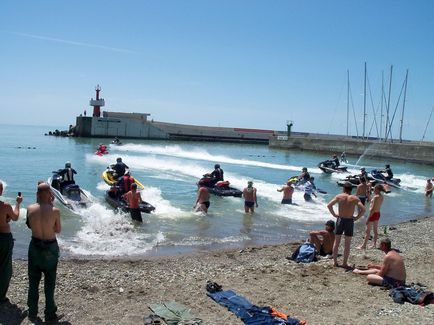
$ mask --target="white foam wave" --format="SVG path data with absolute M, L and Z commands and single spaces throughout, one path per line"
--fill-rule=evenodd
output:
M 161 190 L 159 188 L 151 187 L 145 187 L 141 192 L 142 199 L 148 202 L 156 207 L 155 214 L 159 217 L 168 218 L 173 219 L 181 217 L 191 216 L 192 212 L 186 212 L 178 208 L 171 205 L 170 201 L 166 200 L 162 196 Z
M 165 239 L 162 233 L 150 234 L 144 233 L 140 226 L 135 226 L 127 215 L 115 212 L 106 208 L 100 204 L 96 203 L 85 209 L 80 210 L 80 215 L 82 216 L 83 226 L 71 240 L 61 240 L 61 245 L 74 254 L 81 255 L 116 256 L 121 256 L 142 255 L 157 245 L 161 241 Z
M 289 210 L 280 206 L 281 194 L 276 190 L 282 186 L 280 185 L 269 183 L 262 180 L 257 180 L 253 179 L 255 186 L 258 190 L 258 202 L 262 198 L 273 202 L 276 206 L 276 211 L 282 216 L 296 220 L 310 220 L 315 221 L 322 220 L 329 213 L 325 206 L 325 200 L 319 193 L 317 198 L 315 198 L 313 203 L 304 201 L 303 192 L 297 190 L 294 192 L 293 199 L 298 205 Z M 162 159 L 147 156 L 143 157 L 124 155 L 123 159 L 130 167 L 130 169 L 153 170 L 166 173 L 174 173 L 177 175 L 184 175 L 194 177 L 194 181 L 201 177 L 207 171 L 202 167 L 192 163 L 185 163 L 181 164 L 175 159 Z M 226 173 L 226 179 L 230 180 L 232 186 L 241 190 L 246 186 L 248 181 L 252 179 L 233 173 Z M 88 157 L 91 161 L 106 165 L 109 163 L 110 159 L 105 157 L 92 156 Z M 149 203 L 153 203 L 149 198 Z M 159 211 L 158 205 L 156 211 Z
M 241 159 L 237 159 L 221 155 L 213 155 L 205 150 L 197 148 L 190 150 L 183 150 L 179 145 L 161 146 L 143 145 L 133 144 L 130 144 L 115 148 L 121 151 L 127 152 L 130 151 L 156 155 L 162 155 L 166 156 L 196 160 L 208 161 L 240 165 L 285 170 L 300 171 L 301 167 L 288 165 L 270 163 L 252 160 Z M 318 171 L 314 171 L 319 173 L 319 168 Z
M 230 236 L 219 238 L 204 237 L 192 236 L 185 238 L 178 242 L 171 243 L 172 245 L 177 246 L 199 246 L 216 244 L 233 243 L 241 242 L 249 239 L 249 237 L 245 235 L 240 235 L 238 236 Z

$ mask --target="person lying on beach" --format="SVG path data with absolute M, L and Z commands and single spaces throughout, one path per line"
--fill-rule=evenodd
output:
M 382 286 L 387 287 L 393 287 L 393 288 L 405 285 L 406 275 L 406 271 L 403 259 L 396 250 L 391 248 L 391 242 L 389 238 L 381 239 L 380 245 L 380 249 L 386 254 L 383 260 L 383 264 L 379 265 L 373 264 L 368 264 L 368 270 L 353 269 L 353 273 L 363 275 L 367 275 L 367 279 L 369 284 Z
M 325 230 L 313 231 L 310 232 L 310 236 L 309 241 L 314 244 L 316 248 L 321 256 L 331 255 L 333 250 L 333 246 L 335 238 L 334 230 L 335 228 L 335 222 L 332 220 L 328 220 L 325 225 Z

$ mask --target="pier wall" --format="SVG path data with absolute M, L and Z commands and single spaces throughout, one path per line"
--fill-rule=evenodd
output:
M 412 162 L 434 165 L 434 142 L 425 142 L 407 141 L 400 143 L 381 142 L 372 140 L 354 139 L 348 137 L 340 136 L 317 135 L 313 136 L 307 134 L 303 136 L 277 136 L 270 138 L 269 146 L 272 148 L 287 149 L 295 149 L 322 152 L 329 154 L 339 154 L 344 151 L 348 154 L 368 157 L 401 160 Z
M 156 139 L 168 139 L 168 134 L 162 130 L 155 127 L 145 119 L 135 119 L 119 117 L 84 117 L 77 117 L 76 126 L 76 136 L 91 137 L 114 137 L 133 138 Z

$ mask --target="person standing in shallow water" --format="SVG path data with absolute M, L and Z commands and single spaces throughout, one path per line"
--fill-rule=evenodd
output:
M 432 183 L 431 179 L 427 179 L 427 183 L 425 187 L 425 195 L 426 197 L 430 197 L 431 199 L 433 191 L 434 187 Z
M 257 191 L 255 187 L 253 187 L 253 183 L 252 181 L 248 181 L 248 185 L 243 191 L 243 196 L 245 200 L 244 207 L 246 213 L 252 213 L 254 212 L 255 204 L 257 208 L 258 206 L 256 193 Z
M 343 193 L 337 195 L 328 203 L 327 207 L 331 214 L 337 219 L 336 226 L 335 239 L 333 247 L 333 256 L 334 266 L 339 266 L 337 259 L 339 247 L 342 235 L 345 235 L 345 241 L 342 267 L 348 268 L 348 261 L 350 250 L 352 235 L 353 237 L 354 222 L 363 216 L 365 212 L 365 208 L 357 196 L 351 195 L 352 189 L 352 183 L 346 182 L 343 187 Z M 338 214 L 334 211 L 333 206 L 338 203 Z M 356 206 L 358 209 L 358 213 L 356 217 L 353 216 Z
M 22 201 L 22 197 L 19 195 L 16 199 L 15 207 L 13 210 L 10 204 L 0 201 L 0 305 L 9 301 L 7 297 L 6 297 L 12 275 L 12 257 L 14 242 L 13 236 L 12 236 L 9 223 L 11 220 L 16 221 L 19 219 L 20 205 Z M 3 183 L 0 181 L 0 197 L 3 193 Z
M 282 204 L 292 204 L 292 198 L 294 190 L 294 187 L 292 186 L 293 182 L 288 180 L 288 182 L 281 188 L 276 190 L 279 192 L 283 192 L 283 197 L 281 203 Z
M 52 205 L 52 196 L 50 186 L 46 183 L 41 183 L 37 189 L 37 203 L 27 206 L 27 224 L 32 232 L 32 237 L 29 245 L 28 256 L 28 267 L 29 287 L 27 303 L 29 308 L 28 317 L 31 322 L 36 322 L 38 313 L 39 289 L 39 284 L 43 273 L 44 275 L 44 288 L 46 304 L 45 311 L 45 321 L 54 321 L 60 318 L 56 313 L 57 309 L 54 299 L 54 295 L 59 254 L 59 247 L 57 241 L 56 234 L 61 232 L 60 211 Z

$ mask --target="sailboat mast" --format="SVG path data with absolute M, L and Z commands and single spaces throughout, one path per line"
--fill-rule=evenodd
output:
M 347 70 L 347 113 L 346 130 L 346 135 L 348 138 L 349 134 L 349 107 L 350 87 L 349 74 L 349 70 Z
M 382 79 L 381 96 L 381 101 L 380 118 L 380 142 L 382 139 L 382 133 L 383 113 L 383 109 L 384 91 L 384 71 L 382 71 Z
M 408 73 L 408 68 L 406 72 L 405 85 L 404 92 L 403 103 L 401 119 L 400 132 L 400 137 L 399 137 L 401 144 L 402 142 L 402 132 L 403 128 L 404 112 L 405 108 L 406 94 L 407 89 Z
M 367 65 L 365 61 L 364 70 L 364 102 L 363 119 L 363 128 L 362 137 L 365 138 L 365 133 L 366 115 L 366 88 L 367 70 Z
M 393 65 L 391 65 L 390 70 L 389 87 L 388 98 L 386 116 L 386 126 L 385 141 L 387 141 L 388 133 L 390 133 L 389 119 L 390 103 L 391 91 L 392 79 L 393 69 Z

